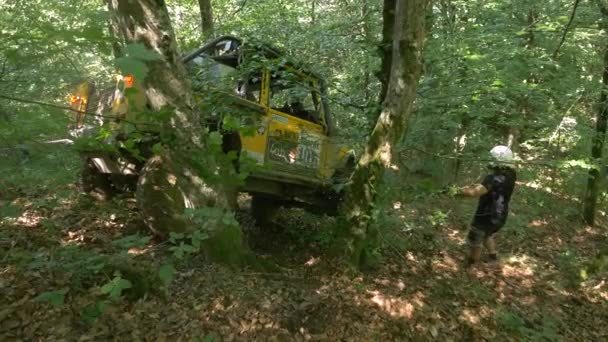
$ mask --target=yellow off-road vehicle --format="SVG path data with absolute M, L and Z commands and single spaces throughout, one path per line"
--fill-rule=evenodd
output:
M 252 211 L 257 220 L 266 218 L 276 208 L 283 206 L 298 206 L 331 214 L 338 207 L 340 184 L 344 182 L 355 163 L 354 152 L 336 142 L 325 86 L 321 77 L 287 60 L 279 50 L 263 44 L 247 44 L 235 37 L 225 36 L 213 40 L 181 58 L 191 76 L 196 99 L 203 102 L 209 84 L 218 86 L 222 106 L 207 106 L 205 112 L 206 124 L 213 129 L 221 125 L 221 111 L 230 108 L 249 120 L 249 129 L 226 132 L 223 138 L 224 152 L 236 151 L 253 159 L 261 167 L 255 168 L 238 190 L 252 195 Z M 82 188 L 88 192 L 95 191 L 105 193 L 109 191 L 134 190 L 139 172 L 146 161 L 129 156 L 126 152 L 118 158 L 99 152 L 86 153 L 86 160 L 81 179 Z M 128 118 L 133 102 L 146 102 L 142 91 L 125 97 L 125 90 L 139 84 L 132 76 L 118 76 L 115 87 L 103 94 L 94 90 L 90 83 L 81 84 L 70 98 L 71 105 L 77 111 L 75 129 L 82 130 L 85 125 L 85 112 L 110 113 L 113 117 Z M 234 81 L 223 92 L 219 83 L 226 84 L 226 79 Z M 141 148 L 143 157 L 151 157 L 151 151 Z M 267 62 L 251 63 L 257 57 Z

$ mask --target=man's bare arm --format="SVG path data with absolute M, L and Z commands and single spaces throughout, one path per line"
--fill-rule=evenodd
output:
M 488 190 L 484 185 L 480 184 L 474 184 L 476 185 L 472 185 L 464 187 L 460 189 L 459 190 L 457 195 L 461 196 L 470 197 L 479 197 L 484 195 L 488 193 Z

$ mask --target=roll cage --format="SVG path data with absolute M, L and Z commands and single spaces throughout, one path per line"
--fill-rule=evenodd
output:
M 332 135 L 333 131 L 330 110 L 327 101 L 327 90 L 324 80 L 313 72 L 304 68 L 300 64 L 286 60 L 285 55 L 279 50 L 269 45 L 261 43 L 245 43 L 241 40 L 232 36 L 223 36 L 215 39 L 182 57 L 182 62 L 187 65 L 198 63 L 205 59 L 210 59 L 220 64 L 237 70 L 247 63 L 260 62 L 255 64 L 255 71 L 246 81 L 240 80 L 237 88 L 236 95 L 262 106 L 265 110 L 272 109 L 321 125 L 328 136 Z M 256 97 L 253 91 L 260 92 Z

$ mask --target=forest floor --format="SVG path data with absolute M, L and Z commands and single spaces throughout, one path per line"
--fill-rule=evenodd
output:
M 40 186 L 4 189 L 1 194 L 0 255 L 0 340 L 191 340 L 195 341 L 270 340 L 386 341 L 429 340 L 457 341 L 496 340 L 599 341 L 608 339 L 608 287 L 605 274 L 585 274 L 584 268 L 607 243 L 608 227 L 604 219 L 597 227 L 581 226 L 575 214 L 578 204 L 521 183 L 514 197 L 510 221 L 499 234 L 500 263 L 485 263 L 470 271 L 462 269 L 467 225 L 476 202 L 438 197 L 405 200 L 396 195 L 385 199 L 385 209 L 378 219 L 384 248 L 378 250 L 377 266 L 360 273 L 349 271 L 337 261 L 326 256 L 325 247 L 330 238 L 323 228 L 332 222 L 327 218 L 316 218 L 296 210 L 281 212 L 280 225 L 254 230 L 245 212 L 240 215 L 251 248 L 260 256 L 280 265 L 280 272 L 236 270 L 211 262 L 203 256 L 190 257 L 176 264 L 177 272 L 167 289 L 140 292 L 140 296 L 130 296 L 136 285 L 115 301 L 101 301 L 112 289 L 102 285 L 113 279 L 111 260 L 128 260 L 129 265 L 143 269 L 155 269 L 170 257 L 167 244 L 148 238 L 130 198 L 101 203 L 92 201 L 69 184 L 56 188 Z

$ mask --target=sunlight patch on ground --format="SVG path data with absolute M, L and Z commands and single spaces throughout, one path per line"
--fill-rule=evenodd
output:
M 601 236 L 605 236 L 605 234 L 603 230 L 597 228 L 597 227 L 586 226 L 578 229 L 576 229 L 576 233 L 572 240 L 575 242 L 579 243 L 583 243 L 587 240 L 591 238 L 591 239 L 600 238 Z
M 382 285 L 387 287 L 391 287 L 397 290 L 402 291 L 405 289 L 405 284 L 402 280 L 396 281 L 391 280 L 384 278 L 380 279 L 377 278 L 373 280 L 374 283 Z
M 526 288 L 531 288 L 535 283 L 535 274 L 533 269 L 535 266 L 536 262 L 532 259 L 525 255 L 521 256 L 513 256 L 508 259 L 509 263 L 501 265 L 502 270 L 501 272 L 504 277 L 510 278 L 514 278 L 519 280 L 519 286 Z
M 460 230 L 452 228 L 446 228 L 447 233 L 446 235 L 448 239 L 461 245 L 465 243 L 465 239 Z
M 608 285 L 605 279 L 601 279 L 603 280 L 587 282 L 583 283 L 581 288 L 587 297 L 590 302 L 598 304 L 603 302 L 608 304 Z
M 442 256 L 441 260 L 437 258 L 432 261 L 432 267 L 434 272 L 449 272 L 454 273 L 459 271 L 460 269 L 458 261 L 452 257 L 451 257 L 447 252 L 443 251 L 440 253 Z
M 527 182 L 516 182 L 516 184 L 522 186 L 530 188 L 536 190 L 541 190 L 546 192 L 550 194 L 553 194 L 553 190 L 549 187 L 547 187 L 543 186 L 540 182 L 534 181 L 531 181 Z
M 83 230 L 80 230 L 76 231 L 69 231 L 67 237 L 63 239 L 61 245 L 65 246 L 73 244 L 79 244 L 84 242 L 85 240 L 85 231 Z
M 482 320 L 490 317 L 494 315 L 494 310 L 484 305 L 480 306 L 482 307 L 476 308 L 464 308 L 461 313 L 459 317 L 460 320 L 473 325 L 478 325 Z
M 548 223 L 546 219 L 535 219 L 531 221 L 530 221 L 527 226 L 528 228 L 539 227 L 543 227 L 547 225 Z
M 117 222 L 117 218 L 116 215 L 112 214 L 113 215 L 110 215 L 109 219 L 97 219 L 94 223 L 95 226 L 116 229 L 120 229 L 124 228 L 124 223 L 121 223 Z
M 22 213 L 19 217 L 12 219 L 6 219 L 5 221 L 10 224 L 11 223 L 15 224 L 24 228 L 33 228 L 37 226 L 43 218 L 43 217 L 35 212 L 29 210 Z
M 148 253 L 150 250 L 150 248 L 145 248 L 141 249 L 139 248 L 133 247 L 128 249 L 127 253 L 131 255 L 142 255 Z
M 526 305 L 532 305 L 536 304 L 538 299 L 537 298 L 535 295 L 529 295 L 520 299 L 519 302 Z
M 321 260 L 321 258 L 316 258 L 313 256 L 311 256 L 310 259 L 305 262 L 304 265 L 308 267 L 311 267 L 318 264 Z
M 562 239 L 558 236 L 559 237 L 550 237 L 546 238 L 546 240 L 550 246 L 559 247 L 564 245 L 564 243 Z
M 372 296 L 369 300 L 371 303 L 379 307 L 391 316 L 396 317 L 411 319 L 416 309 L 422 308 L 425 304 L 424 301 L 425 295 L 420 292 L 415 293 L 413 297 L 409 300 L 383 294 L 378 291 L 374 291 L 368 290 L 367 292 Z
M 405 254 L 405 258 L 410 269 L 414 274 L 417 274 L 419 270 L 420 266 L 420 262 L 418 258 L 413 252 L 409 251 L 408 250 Z

